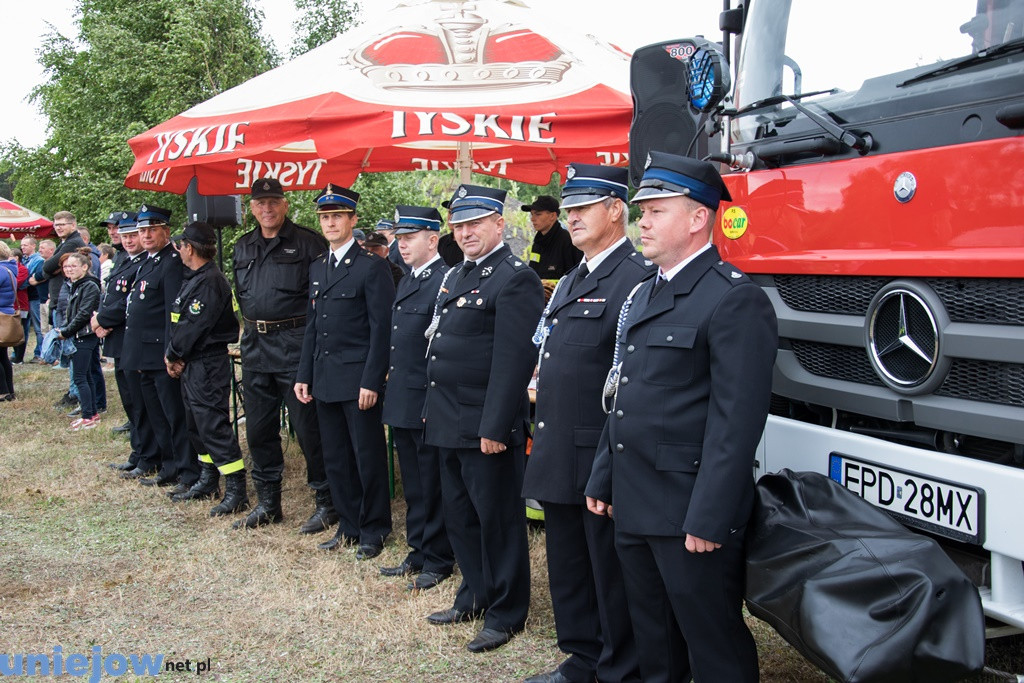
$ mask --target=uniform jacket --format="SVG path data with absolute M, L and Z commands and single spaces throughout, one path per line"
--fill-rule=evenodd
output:
M 536 232 L 531 248 L 530 265 L 542 279 L 559 279 L 580 262 L 583 257 L 582 252 L 573 245 L 570 234 L 559 221 L 545 234 Z
M 171 326 L 170 337 L 165 353 L 170 361 L 181 359 L 187 361 L 215 353 L 227 353 L 226 345 L 238 341 L 239 325 L 233 309 L 231 290 L 226 278 L 212 262 L 207 262 L 195 271 L 186 268 L 181 287 L 172 305 L 170 313 Z
M 161 370 L 165 369 L 164 356 L 165 348 L 170 337 L 170 311 L 181 285 L 184 273 L 184 267 L 178 254 L 171 244 L 167 244 L 163 249 L 142 261 L 127 300 L 125 333 L 120 360 L 125 370 Z
M 529 410 L 527 387 L 536 362 L 536 349 L 530 341 L 544 304 L 543 288 L 536 273 L 503 246 L 463 278 L 454 272 L 440 297 L 440 323 L 431 341 L 427 369 L 428 388 L 424 409 L 426 443 L 447 448 L 479 448 L 481 437 L 511 445 L 524 443 Z
M 753 500 L 754 481 L 752 472 L 755 450 L 765 424 L 770 397 L 772 368 L 778 344 L 775 313 L 765 293 L 732 265 L 721 261 L 714 246 L 687 265 L 648 303 L 655 277 L 645 282 L 635 294 L 619 342 L 622 365 L 617 396 L 601 439 L 586 495 L 613 504 L 616 530 L 642 535 L 683 536 L 687 533 L 719 544 L 748 520 Z
M 310 299 L 306 315 L 306 328 L 295 382 L 310 384 L 312 394 L 318 401 L 333 402 L 358 400 L 360 387 L 383 393 L 388 364 L 388 351 L 390 343 L 390 312 L 395 292 L 390 270 L 385 260 L 364 250 L 355 242 L 336 267 L 328 265 L 330 252 L 312 263 L 308 272 Z
M 399 282 L 392 310 L 390 358 L 387 389 L 383 410 L 383 422 L 394 427 L 413 429 L 423 428 L 422 413 L 426 392 L 427 341 L 423 334 L 430 323 L 441 282 L 449 268 L 439 257 L 414 278 L 410 273 Z
M 291 372 L 298 365 L 305 325 L 266 333 L 259 333 L 255 324 L 244 320 L 279 321 L 303 316 L 309 303 L 309 282 L 310 264 L 328 249 L 326 240 L 320 234 L 286 219 L 277 236 L 269 241 L 264 239 L 258 226 L 239 239 L 234 248 L 234 283 L 237 301 L 243 320 L 241 350 L 247 370 L 258 372 Z
M 80 338 L 94 334 L 90 325 L 91 316 L 98 308 L 100 297 L 100 287 L 98 279 L 89 274 L 72 283 L 66 313 L 66 321 L 61 327 L 61 336 L 65 338 Z
M 42 268 L 42 275 L 48 279 L 48 291 L 49 299 L 54 302 L 58 300 L 60 289 L 65 280 L 60 263 L 60 257 L 66 253 L 71 253 L 84 246 L 84 241 L 75 229 L 64 241 L 62 241 L 57 247 L 53 255 L 44 261 Z
M 100 326 L 112 330 L 104 339 L 104 354 L 116 358 L 120 357 L 123 343 L 128 294 L 131 290 L 140 266 L 147 257 L 147 253 L 143 251 L 133 257 L 128 257 L 127 253 L 122 251 L 118 256 L 126 255 L 119 265 L 115 258 L 115 265 L 108 279 L 106 288 L 102 295 L 97 317 L 97 321 Z
M 619 246 L 582 281 L 576 283 L 577 269 L 573 269 L 559 286 L 548 306 L 544 325 L 550 329 L 540 358 L 535 417 L 534 441 L 526 467 L 523 496 L 542 501 L 566 504 L 582 504 L 596 449 L 606 417 L 602 405 L 602 395 L 605 379 L 612 362 L 617 320 L 623 301 L 637 283 L 657 270 L 627 241 Z

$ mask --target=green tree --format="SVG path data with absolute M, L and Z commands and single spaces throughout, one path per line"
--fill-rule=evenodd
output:
M 358 3 L 347 0 L 294 0 L 295 7 L 301 13 L 298 19 L 292 24 L 297 35 L 292 44 L 290 53 L 293 58 L 321 45 L 360 23 L 360 9 Z
M 47 79 L 34 90 L 32 99 L 49 121 L 47 142 L 33 149 L 10 143 L 0 151 L 3 161 L 0 171 L 9 170 L 18 200 L 48 214 L 70 208 L 90 228 L 111 210 L 133 208 L 147 202 L 172 209 L 176 218 L 186 215 L 182 196 L 134 191 L 124 188 L 123 181 L 134 159 L 126 140 L 223 91 L 275 66 L 280 57 L 261 36 L 263 16 L 251 0 L 78 0 L 77 36 L 63 36 L 53 29 L 44 39 L 38 55 Z

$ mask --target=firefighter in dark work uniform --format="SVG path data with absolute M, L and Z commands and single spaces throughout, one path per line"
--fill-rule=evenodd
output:
M 171 334 L 164 357 L 169 375 L 180 378 L 188 432 L 201 464 L 200 479 L 189 489 L 172 497 L 175 502 L 217 496 L 220 474 L 226 475 L 225 498 L 209 512 L 213 516 L 238 512 L 248 506 L 244 462 L 230 422 L 229 405 L 231 366 L 227 345 L 238 340 L 239 326 L 233 309 L 230 284 L 212 261 L 216 253 L 216 233 L 208 223 L 196 222 L 187 226 L 181 234 L 175 235 L 172 241 L 187 270 L 180 290 L 171 308 Z
M 234 248 L 234 281 L 237 300 L 244 322 L 241 340 L 243 386 L 247 439 L 253 464 L 252 476 L 259 503 L 239 525 L 249 528 L 282 521 L 281 484 L 284 464 L 280 435 L 280 406 L 284 400 L 307 466 L 307 483 L 315 492 L 315 511 L 300 528 L 300 533 L 316 533 L 327 529 L 338 521 L 325 474 L 320 434 L 315 406 L 300 403 L 293 392 L 306 323 L 306 309 L 309 299 L 308 277 L 310 262 L 327 251 L 327 241 L 317 233 L 287 219 L 288 204 L 281 183 L 273 178 L 260 178 L 253 184 L 250 209 L 259 226 L 239 239 Z

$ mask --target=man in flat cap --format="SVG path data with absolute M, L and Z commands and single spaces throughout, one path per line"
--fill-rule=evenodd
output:
M 546 195 L 538 195 L 533 203 L 522 205 L 521 210 L 529 213 L 531 223 L 536 233 L 531 247 L 530 258 L 530 265 L 542 279 L 558 280 L 581 261 L 582 253 L 574 244 L 569 234 L 559 220 L 560 205 L 556 198 Z
M 405 271 L 389 259 L 389 248 L 387 238 L 383 233 L 374 231 L 367 235 L 361 246 L 366 250 L 386 260 L 396 289 L 401 279 L 405 276 Z
M 305 459 L 307 484 L 315 493 L 315 507 L 312 515 L 300 528 L 300 533 L 310 534 L 325 531 L 337 521 L 324 468 L 320 433 L 315 408 L 297 401 L 293 391 L 306 323 L 305 313 L 309 298 L 308 277 L 310 264 L 327 249 L 326 240 L 316 232 L 293 222 L 287 216 L 289 205 L 280 182 L 274 178 L 259 178 L 252 184 L 250 210 L 259 226 L 241 237 L 235 245 L 233 262 L 236 299 L 243 319 L 243 333 L 240 341 L 247 440 L 252 461 L 252 478 L 259 502 L 238 525 L 250 528 L 282 521 L 281 488 L 284 465 L 280 434 L 280 408 L 282 399 L 287 406 L 290 421 Z
M 329 243 L 329 251 L 311 264 L 308 275 L 310 296 L 306 329 L 294 390 L 296 398 L 305 405 L 315 405 L 323 438 L 324 463 L 334 504 L 340 518 L 337 532 L 333 538 L 319 547 L 330 551 L 357 542 L 356 559 L 369 559 L 379 555 L 392 528 L 387 467 L 387 451 L 381 413 L 390 341 L 390 313 L 395 291 L 387 261 L 361 248 L 354 239 L 358 193 L 339 185 L 328 184 L 315 201 L 321 230 Z
M 189 438 L 197 452 L 201 470 L 199 479 L 187 490 L 171 497 L 175 502 L 207 499 L 217 495 L 220 475 L 226 475 L 225 495 L 221 502 L 210 510 L 210 517 L 238 512 L 248 506 L 244 461 L 231 424 L 229 409 L 232 369 L 227 347 L 238 340 L 239 326 L 233 307 L 231 288 L 226 278 L 213 262 L 217 249 L 216 232 L 206 222 L 193 222 L 171 239 L 187 271 L 171 310 L 171 333 L 165 349 L 165 363 L 169 376 L 180 378 Z
M 170 243 L 170 210 L 144 204 L 137 212 L 137 225 L 141 245 L 148 255 L 140 265 L 129 293 L 126 305 L 126 323 L 121 360 L 127 373 L 136 372 L 145 409 L 163 463 L 155 477 L 138 479 L 141 484 L 149 486 L 179 486 L 175 493 L 189 489 L 198 479 L 199 467 L 185 428 L 185 412 L 179 380 L 167 374 L 164 359 L 164 349 L 170 336 L 170 312 L 182 281 L 184 269 L 179 256 Z M 149 447 L 143 446 L 144 451 L 149 452 Z
M 431 624 L 451 624 L 484 616 L 484 627 L 466 647 L 478 653 L 502 646 L 524 627 L 529 601 L 529 567 L 524 504 L 521 493 L 529 412 L 528 385 L 536 362 L 531 336 L 544 304 L 543 289 L 537 275 L 502 243 L 505 190 L 462 184 L 450 204 L 449 223 L 466 259 L 442 288 L 437 305 L 438 324 L 431 337 L 427 370 L 428 387 L 424 410 L 426 443 L 440 448 L 442 463 L 442 490 L 446 527 L 464 579 L 452 608 L 429 615 Z
M 434 587 L 453 573 L 454 555 L 444 526 L 440 476 L 440 456 L 437 448 L 424 443 L 422 413 L 427 386 L 426 371 L 427 340 L 424 334 L 431 321 L 440 286 L 449 269 L 436 251 L 442 219 L 435 208 L 401 205 L 396 207 L 394 228 L 401 255 L 410 268 L 410 273 L 399 282 L 393 307 L 388 386 L 384 402 L 383 421 L 390 426 L 399 458 L 403 493 L 407 504 L 406 537 L 410 551 L 398 566 L 380 568 L 384 576 L 416 575 L 407 586 L 410 590 L 422 590 Z
M 641 675 L 645 681 L 757 681 L 758 667 L 755 643 L 741 616 L 744 577 L 743 541 L 755 494 L 751 463 L 767 417 L 777 339 L 776 317 L 763 290 L 729 263 L 721 262 L 717 249 L 709 243 L 721 199 L 732 200 L 713 164 L 671 154 L 652 152 L 635 200 L 643 213 L 639 222 L 644 255 L 659 266 L 659 274 L 636 288 L 624 304 L 611 384 L 617 387 L 586 491 L 588 508 L 596 514 L 614 514 L 616 540 L 638 650 Z
M 120 233 L 120 227 L 121 221 L 135 220 L 135 212 L 113 211 L 104 220 L 100 221 L 100 227 L 106 228 L 111 246 L 115 249 L 115 254 L 110 272 L 105 281 L 104 294 L 100 304 L 106 298 L 108 283 L 115 282 L 113 275 L 129 257 L 123 245 Z M 117 358 L 120 354 L 121 340 L 116 338 L 119 334 L 103 336 L 103 355 L 115 359 L 115 378 L 122 404 L 125 405 L 128 389 L 122 373 L 117 371 Z M 125 433 L 131 429 L 130 416 L 128 421 L 110 431 L 114 433 Z M 130 411 L 125 407 L 126 415 L 130 415 Z M 119 330 L 123 334 L 123 326 Z
M 611 519 L 587 512 L 584 491 L 606 415 L 601 404 L 605 379 L 612 362 L 619 309 L 634 286 L 653 272 L 654 265 L 639 254 L 626 236 L 628 217 L 628 169 L 571 163 L 561 194 L 572 243 L 585 253 L 581 264 L 561 279 L 547 305 L 534 340 L 540 351 L 533 448 L 527 463 L 523 495 L 543 502 L 549 581 L 559 646 L 569 657 L 555 670 L 526 679 L 528 683 L 549 683 L 641 680 Z

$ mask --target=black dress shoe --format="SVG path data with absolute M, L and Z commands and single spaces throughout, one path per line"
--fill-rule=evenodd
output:
M 484 652 L 496 649 L 506 644 L 513 638 L 516 634 L 484 627 L 477 635 L 474 639 L 467 644 L 467 649 L 471 652 L 477 653 Z
M 383 545 L 367 544 L 360 544 L 355 554 L 356 559 L 361 560 L 371 559 L 380 555 L 383 550 Z
M 179 482 L 167 493 L 168 497 L 172 498 L 177 495 L 182 494 L 188 491 L 190 487 L 180 482 Z
M 428 571 L 421 571 L 407 586 L 407 590 L 427 590 L 436 586 L 448 578 L 450 574 Z
M 435 625 L 444 625 L 468 622 L 483 616 L 483 611 L 472 612 L 462 611 L 454 608 L 433 613 L 427 616 L 428 622 Z
M 163 487 L 172 486 L 179 482 L 177 477 L 168 477 L 158 473 L 156 476 L 149 478 L 143 478 L 139 479 L 139 483 L 144 486 L 151 487 L 155 486 L 158 487 Z
M 108 467 L 114 470 L 121 471 L 129 471 L 136 468 L 135 464 L 129 461 L 121 463 L 108 463 Z
M 111 429 L 111 433 L 114 434 L 127 433 L 131 431 L 132 426 L 130 421 L 126 421 L 126 422 L 119 426 Z
M 150 470 L 146 470 L 136 467 L 130 470 L 120 473 L 120 478 L 128 480 L 140 480 L 144 478 L 154 476 L 157 472 Z
M 560 670 L 556 670 L 530 677 L 525 679 L 523 683 L 571 683 L 570 679 L 563 675 Z
M 339 528 L 338 532 L 332 538 L 325 542 L 318 544 L 317 548 L 326 551 L 332 551 L 358 544 L 358 538 L 346 535 Z
M 418 567 L 414 565 L 406 558 L 400 565 L 393 567 L 380 567 L 380 575 L 391 577 L 410 575 L 418 573 L 422 571 L 422 567 Z

